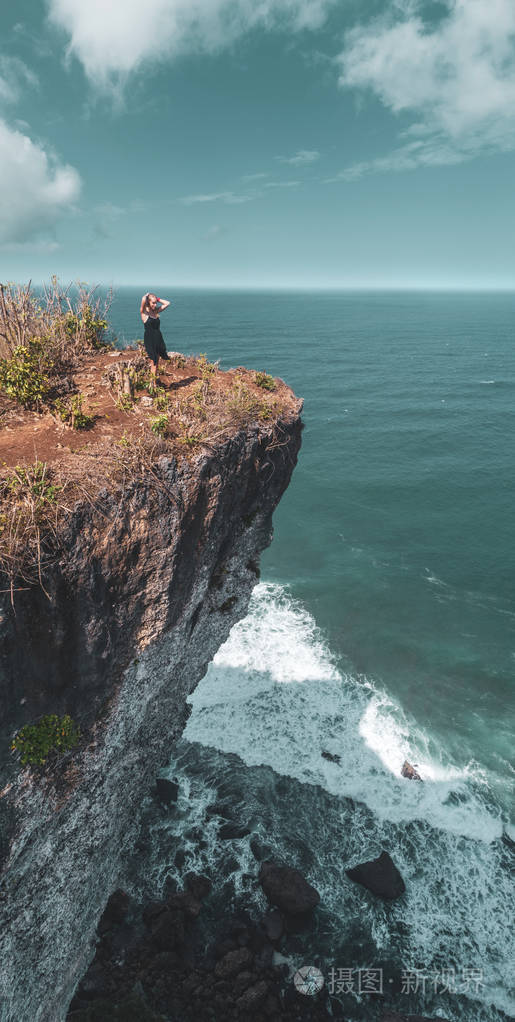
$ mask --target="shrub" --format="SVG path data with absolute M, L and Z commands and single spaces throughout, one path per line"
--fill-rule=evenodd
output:
M 15 736 L 11 745 L 12 751 L 19 752 L 21 765 L 39 766 L 43 765 L 51 753 L 63 753 L 68 751 L 76 745 L 80 736 L 80 731 L 77 725 L 69 715 L 59 717 L 53 713 L 42 717 L 37 724 L 24 726 Z
M 187 360 L 182 354 L 176 354 L 169 357 L 173 368 L 181 369 L 185 367 Z
M 42 294 L 36 295 L 29 285 L 23 287 L 10 284 L 0 284 L 0 356 L 10 360 L 18 347 L 30 349 L 31 342 L 38 341 L 56 377 L 72 368 L 84 353 L 110 346 L 104 336 L 108 325 L 106 316 L 112 299 L 111 291 L 103 302 L 95 294 L 96 288 L 89 288 L 81 282 L 63 289 L 54 275 L 50 284 L 44 286 Z
M 188 408 L 197 419 L 204 420 L 208 417 L 207 406 L 210 399 L 210 391 L 211 387 L 209 378 L 197 382 L 192 388 L 192 391 L 187 401 Z
M 276 383 L 273 377 L 265 372 L 261 371 L 255 373 L 254 379 L 256 384 L 262 388 L 269 391 L 275 391 L 277 387 Z
M 54 402 L 54 410 L 62 421 L 71 426 L 71 428 L 78 430 L 90 428 L 94 422 L 94 417 L 83 410 L 82 404 L 83 396 L 79 393 L 66 400 L 58 399 Z
M 150 427 L 154 434 L 161 437 L 165 437 L 168 431 L 169 423 L 168 416 L 164 414 L 157 417 L 150 422 Z
M 18 465 L 3 480 L 5 491 L 21 503 L 29 503 L 31 508 L 31 514 L 38 521 L 42 511 L 48 504 L 55 504 L 59 487 L 50 482 L 47 464 L 37 461 L 34 464 L 26 467 Z
M 120 410 L 125 412 L 129 412 L 133 410 L 134 404 L 133 399 L 130 394 L 124 393 L 119 395 L 116 401 L 116 407 Z
M 157 409 L 163 411 L 168 411 L 170 402 L 169 396 L 167 392 L 163 390 L 158 390 L 154 397 L 154 404 Z
M 98 309 L 92 307 L 86 294 L 81 294 L 78 303 L 76 311 L 70 311 L 65 314 L 63 324 L 66 335 L 72 340 L 79 343 L 81 347 L 97 350 L 113 346 L 103 337 L 108 327 L 108 321 L 98 314 Z
M 227 401 L 227 406 L 232 418 L 235 423 L 242 423 L 250 419 L 262 417 L 269 417 L 268 407 L 265 402 L 261 400 L 243 383 L 238 383 L 232 389 Z
M 19 402 L 23 407 L 39 409 L 50 391 L 50 382 L 47 374 L 49 363 L 42 351 L 42 345 L 40 341 L 33 340 L 29 342 L 27 347 L 20 345 L 14 349 L 10 358 L 0 359 L 0 386 L 8 396 Z
M 191 449 L 203 442 L 203 438 L 201 434 L 195 433 L 188 433 L 186 432 L 178 436 L 178 439 L 181 444 Z
M 54 482 L 46 463 L 37 461 L 29 466 L 17 466 L 0 479 L 0 497 L 2 508 L 0 519 L 0 573 L 8 577 L 13 602 L 14 583 L 17 577 L 30 584 L 38 580 L 42 584 L 41 573 L 46 557 L 53 553 L 60 507 L 59 499 L 62 487 Z
M 202 353 L 195 359 L 195 365 L 200 371 L 203 380 L 209 380 L 215 373 L 218 367 L 218 363 L 212 363 L 207 360 L 206 354 Z

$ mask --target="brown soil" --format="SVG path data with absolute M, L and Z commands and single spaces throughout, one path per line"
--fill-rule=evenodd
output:
M 116 444 L 124 436 L 139 436 L 149 421 L 162 413 L 149 402 L 146 391 L 137 391 L 134 408 L 129 413 L 116 407 L 116 397 L 101 379 L 103 373 L 109 366 L 134 359 L 137 354 L 133 349 L 113 352 L 99 352 L 84 358 L 81 365 L 74 373 L 74 383 L 84 397 L 83 410 L 96 417 L 92 427 L 86 430 L 76 430 L 64 424 L 48 410 L 41 414 L 24 410 L 0 391 L 0 472 L 13 466 L 36 461 L 77 464 L 76 454 L 99 453 L 100 448 Z M 253 372 L 240 367 L 226 372 L 218 371 L 212 376 L 211 385 L 214 390 L 230 388 L 238 376 L 260 399 L 270 396 L 286 414 L 298 410 L 299 401 L 282 380 L 276 379 L 276 390 L 270 394 L 255 384 Z M 194 359 L 187 359 L 185 368 L 173 368 L 166 362 L 160 362 L 159 377 L 166 391 L 172 396 L 187 397 L 201 376 Z

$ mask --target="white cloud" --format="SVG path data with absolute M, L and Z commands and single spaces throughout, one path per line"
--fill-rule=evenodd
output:
M 216 202 L 218 201 L 228 205 L 233 205 L 245 203 L 253 200 L 257 194 L 238 194 L 231 191 L 223 191 L 225 192 L 195 194 L 184 197 L 179 200 L 183 205 L 189 205 Z
M 14 103 L 18 101 L 21 95 L 23 88 L 27 86 L 36 86 L 38 82 L 37 76 L 18 58 L 0 53 L 0 102 L 7 103 Z
M 72 166 L 60 163 L 54 154 L 45 150 L 42 145 L 21 132 L 12 128 L 0 118 L 0 150 L 2 157 L 0 164 L 0 244 L 20 244 L 37 239 L 42 232 L 52 229 L 63 213 L 71 207 L 78 197 L 81 185 L 79 174 Z
M 321 154 L 317 151 L 311 150 L 299 150 L 297 153 L 290 157 L 284 157 L 280 156 L 276 158 L 283 163 L 298 166 L 309 165 L 319 160 Z
M 340 82 L 343 87 L 372 91 L 392 113 L 414 115 L 416 120 L 404 135 L 407 140 L 390 155 L 349 167 L 339 176 L 349 179 L 371 170 L 406 169 L 420 165 L 448 164 L 470 158 L 481 152 L 515 149 L 515 0 L 444 0 L 448 10 L 438 22 L 430 26 L 423 21 L 419 3 L 412 1 L 392 5 L 390 16 L 353 29 L 345 36 L 345 48 L 338 58 L 341 71 Z
M 263 172 L 256 173 L 245 175 L 241 178 L 241 180 L 249 182 L 260 180 L 267 178 L 270 174 Z
M 68 52 L 80 60 L 89 78 L 101 89 L 123 84 L 128 74 L 147 61 L 155 62 L 189 52 L 213 52 L 226 46 L 255 26 L 288 31 L 317 28 L 323 23 L 328 9 L 338 0 L 148 0 L 144 3 L 138 0 L 87 0 L 47 0 L 50 20 L 66 32 L 69 38 Z
M 288 180 L 286 181 L 273 181 L 265 183 L 263 187 L 266 188 L 288 188 L 297 187 L 302 183 L 297 180 Z

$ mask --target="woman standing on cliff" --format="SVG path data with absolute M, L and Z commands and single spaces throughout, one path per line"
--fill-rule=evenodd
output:
M 160 319 L 159 314 L 170 305 L 169 301 L 158 298 L 154 293 L 146 293 L 141 300 L 140 312 L 142 321 L 145 327 L 144 334 L 144 347 L 151 361 L 151 373 L 157 379 L 159 358 L 167 359 L 169 358 L 160 327 Z

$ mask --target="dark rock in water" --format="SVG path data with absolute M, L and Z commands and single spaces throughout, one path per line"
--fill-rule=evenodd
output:
M 99 961 L 94 961 L 88 971 L 81 984 L 81 997 L 87 1000 L 100 998 L 108 996 L 112 991 L 112 987 L 108 974 Z
M 248 988 L 236 1002 L 238 1009 L 242 1012 L 252 1011 L 260 1005 L 268 995 L 269 989 L 267 982 L 261 979 L 258 983 Z
M 142 916 L 145 923 L 151 929 L 158 917 L 164 912 L 166 907 L 164 902 L 152 902 L 147 904 L 143 910 Z
M 103 934 L 115 926 L 123 922 L 129 910 L 130 902 L 129 896 L 122 890 L 116 890 L 110 897 L 98 924 L 98 930 L 99 934 Z
M 383 851 L 377 859 L 368 861 L 346 870 L 347 875 L 354 881 L 364 886 L 374 894 L 385 899 L 393 899 L 402 895 L 405 891 L 405 883 L 387 851 Z
M 259 881 L 269 902 L 291 916 L 299 916 L 311 912 L 319 903 L 320 897 L 315 888 L 311 886 L 297 869 L 279 865 L 267 860 L 267 862 L 262 863 L 259 874 Z
M 92 1009 L 74 1011 L 68 1017 L 71 1022 L 162 1022 L 163 1017 L 154 1013 L 139 996 L 133 994 L 115 1003 L 106 1000 L 96 1001 Z
M 284 930 L 284 926 L 282 917 L 279 911 L 274 908 L 266 913 L 263 919 L 262 924 L 267 937 L 273 943 L 278 942 L 283 934 Z
M 250 952 L 247 948 L 240 948 L 229 952 L 215 965 L 215 975 L 219 978 L 228 978 L 236 975 L 248 967 L 252 961 L 252 956 Z
M 182 913 L 178 911 L 168 910 L 164 910 L 158 917 L 151 927 L 152 943 L 159 951 L 172 951 L 181 946 L 184 940 L 185 934 L 184 919 Z
M 175 782 L 165 778 L 157 778 L 154 792 L 157 799 L 164 804 L 168 806 L 177 802 L 179 789 L 179 785 Z
M 212 884 L 208 877 L 190 872 L 185 875 L 184 880 L 185 886 L 195 899 L 201 901 L 211 893 Z
M 381 1022 L 448 1022 L 448 1020 L 425 1017 L 418 1015 L 408 1015 L 388 1012 L 387 1014 L 383 1015 Z
M 201 903 L 189 890 L 172 894 L 167 900 L 166 905 L 173 910 L 184 913 L 184 915 L 192 919 L 196 919 L 200 913 L 201 909 Z
M 205 812 L 208 817 L 217 815 L 223 818 L 227 819 L 231 814 L 231 809 L 229 805 L 220 801 L 217 801 L 207 806 Z
M 325 750 L 320 753 L 322 757 L 327 760 L 334 763 L 339 764 L 341 763 L 341 759 L 340 755 L 331 753 Z
M 231 823 L 228 823 L 221 826 L 219 830 L 218 835 L 221 840 L 240 839 L 250 834 L 251 832 L 250 828 Z
M 259 862 L 270 858 L 273 853 L 271 846 L 264 844 L 257 836 L 253 836 L 250 841 L 250 849 L 255 859 Z
M 415 780 L 422 781 L 422 779 L 414 767 L 405 759 L 401 771 L 401 775 L 406 778 L 411 780 Z

